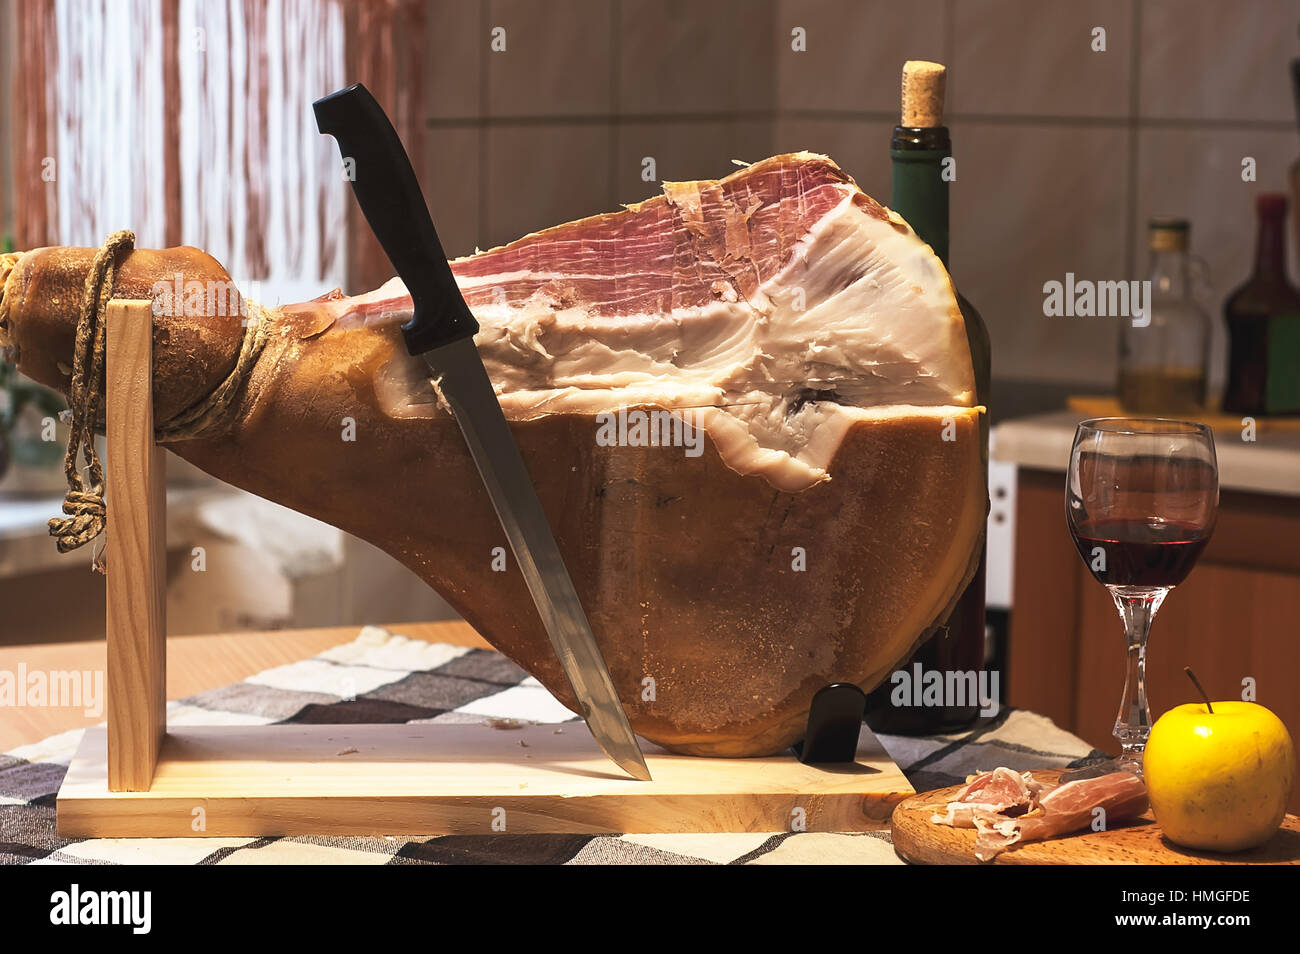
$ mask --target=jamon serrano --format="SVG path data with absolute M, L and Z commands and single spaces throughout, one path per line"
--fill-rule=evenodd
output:
M 1010 817 L 1031 810 L 1044 786 L 1028 772 L 1018 773 L 1001 766 L 993 771 L 976 775 L 957 794 L 955 799 L 948 803 L 943 814 L 936 813 L 931 819 L 934 823 L 967 828 L 975 828 L 975 813 L 980 812 L 998 813 Z
M 941 622 L 974 569 L 986 506 L 970 355 L 952 285 L 938 260 L 901 219 L 876 204 L 827 158 L 802 153 L 764 160 L 718 181 L 666 184 L 661 195 L 619 212 L 561 225 L 452 264 L 482 330 L 476 339 L 635 731 L 681 752 L 744 756 L 777 753 L 801 737 L 813 693 L 832 680 L 873 687 Z M 398 326 L 411 315 L 410 298 L 396 279 L 370 294 L 263 308 L 267 340 L 220 426 L 169 449 L 223 480 L 336 525 L 382 547 L 439 591 L 480 633 L 570 706 L 574 704 L 519 573 L 494 569 L 494 549 L 506 543 L 458 431 L 417 362 L 405 354 Z M 26 374 L 66 392 L 78 302 L 94 250 L 48 247 L 3 259 L 0 339 Z M 234 369 L 245 332 L 238 321 L 172 308 L 154 318 L 155 417 L 162 425 L 203 398 Z M 163 288 L 229 282 L 223 267 L 199 249 L 136 250 L 119 263 L 114 296 L 158 299 Z M 642 412 L 673 424 L 658 436 L 698 427 L 699 451 L 648 437 Z
M 1018 843 L 1041 840 L 1087 828 L 1103 816 L 1106 825 L 1140 816 L 1149 807 L 1145 786 L 1140 777 L 1130 772 L 1120 771 L 1097 777 L 1068 782 L 1048 790 L 1032 813 L 1010 818 L 997 813 L 976 811 L 975 824 L 979 832 L 976 843 L 976 857 L 983 861 L 991 860 L 998 854 Z M 1098 809 L 1104 810 L 1104 816 L 1098 815 Z
M 1145 785 L 1138 775 L 1123 770 L 1055 785 L 1036 781 L 1030 772 L 1020 773 L 1001 767 L 993 771 L 972 776 L 942 814 L 933 814 L 933 823 L 978 829 L 974 854 L 980 861 L 989 861 L 1016 844 L 1047 839 L 1091 827 L 1100 817 L 1105 825 L 1138 817 L 1148 809 Z

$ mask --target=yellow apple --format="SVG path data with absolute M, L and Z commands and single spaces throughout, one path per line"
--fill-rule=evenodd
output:
M 1203 703 L 1179 705 L 1163 714 L 1153 726 L 1145 749 L 1143 770 L 1152 811 L 1161 830 L 1172 842 L 1193 849 L 1227 852 L 1244 850 L 1262 844 L 1278 829 L 1283 819 L 1296 771 L 1296 758 L 1292 740 L 1283 722 L 1268 708 L 1248 701 L 1212 702 L 1212 714 Z

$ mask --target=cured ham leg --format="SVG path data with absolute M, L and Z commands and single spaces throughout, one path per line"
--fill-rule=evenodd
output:
M 730 756 L 773 754 L 801 738 L 812 695 L 831 680 L 874 687 L 942 620 L 973 572 L 986 505 L 971 362 L 952 285 L 930 248 L 825 157 L 802 154 L 771 158 L 718 181 L 664 185 L 664 194 L 620 212 L 562 225 L 452 264 L 482 331 L 476 339 L 635 731 L 675 751 Z M 518 571 L 494 569 L 494 549 L 509 550 L 458 430 L 416 361 L 407 356 L 397 327 L 411 315 L 411 301 L 396 279 L 373 293 L 264 308 L 267 340 L 224 421 L 198 438 L 170 443 L 171 450 L 219 478 L 349 531 L 382 547 L 433 586 L 486 638 L 572 708 L 574 703 Z M 47 248 L 0 260 L 0 338 L 23 372 L 66 392 L 77 308 L 93 249 Z M 199 402 L 233 369 L 245 331 L 235 318 L 191 313 L 175 297 L 154 321 L 154 398 L 160 424 Z M 119 264 L 114 295 L 166 301 L 168 288 L 204 288 L 230 280 L 216 260 L 196 249 L 136 250 Z M 655 412 L 661 439 L 649 440 L 637 412 Z

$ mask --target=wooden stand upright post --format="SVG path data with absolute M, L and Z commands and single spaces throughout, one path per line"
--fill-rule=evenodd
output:
M 106 308 L 105 401 L 107 452 L 105 463 L 106 485 L 109 493 L 106 553 L 107 593 L 107 736 L 108 788 L 113 792 L 149 791 L 165 732 L 165 461 L 163 451 L 155 442 L 152 397 L 152 302 L 148 300 L 112 300 Z

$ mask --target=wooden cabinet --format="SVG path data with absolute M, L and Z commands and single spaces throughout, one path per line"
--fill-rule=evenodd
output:
M 1182 668 L 1191 665 L 1213 700 L 1241 698 L 1244 678 L 1255 679 L 1256 700 L 1282 717 L 1294 739 L 1300 739 L 1300 497 L 1223 490 L 1215 533 L 1190 577 L 1168 596 L 1154 623 L 1148 646 L 1148 695 L 1153 717 L 1176 705 L 1198 699 Z M 1115 753 L 1119 748 L 1111 734 L 1124 678 L 1124 641 L 1120 620 L 1106 589 L 1092 578 L 1077 555 L 1066 527 L 1063 472 L 1020 468 L 1017 482 L 1014 605 L 1011 618 L 1005 679 L 1008 703 L 1043 713 L 1098 748 Z M 1291 811 L 1300 811 L 1300 783 L 1292 794 Z

